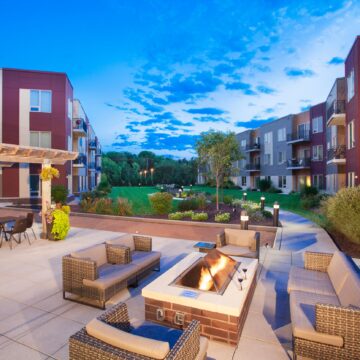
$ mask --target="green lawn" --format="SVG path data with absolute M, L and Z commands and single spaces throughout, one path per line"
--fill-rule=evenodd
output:
M 321 225 L 324 223 L 324 219 L 321 215 L 309 210 L 305 210 L 300 207 L 300 198 L 299 194 L 277 194 L 257 192 L 251 192 L 247 192 L 247 199 L 253 201 L 260 202 L 260 197 L 264 196 L 266 200 L 265 201 L 266 206 L 272 206 L 276 200 L 279 204 L 281 209 L 292 211 L 309 219 Z M 139 215 L 151 214 L 152 212 L 150 203 L 147 195 L 159 191 L 154 187 L 150 186 L 148 187 L 113 187 L 110 196 L 111 198 L 115 199 L 119 197 L 127 198 L 133 205 L 134 214 Z M 236 189 L 224 189 L 222 194 L 232 196 L 235 198 L 242 198 L 244 191 Z M 201 186 L 193 186 L 193 191 L 206 192 L 213 194 L 217 193 L 215 188 Z M 185 191 L 189 188 L 185 187 Z M 220 197 L 222 193 L 220 190 Z

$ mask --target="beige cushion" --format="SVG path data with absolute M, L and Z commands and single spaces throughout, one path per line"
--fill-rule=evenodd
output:
M 335 291 L 329 278 L 327 274 L 321 272 L 308 270 L 302 271 L 298 271 L 297 269 L 303 270 L 300 268 L 292 267 L 290 271 L 288 283 L 288 292 L 296 290 L 306 291 L 318 294 L 331 295 L 336 295 Z
M 257 254 L 256 253 L 256 252 L 250 250 L 249 247 L 245 247 L 233 245 L 226 245 L 218 249 L 220 251 L 227 255 L 232 256 L 236 256 L 253 257 L 255 258 Z
M 112 265 L 101 267 L 99 270 L 99 278 L 95 280 L 83 279 L 83 283 L 85 286 L 94 287 L 102 291 L 117 283 L 124 281 L 134 276 L 138 272 L 138 267 L 133 264 L 120 264 L 118 265 Z
M 132 260 L 131 264 L 134 264 L 140 268 L 144 268 L 146 267 L 153 262 L 159 260 L 161 256 L 160 252 L 153 251 L 149 252 L 139 251 L 133 251 L 131 255 L 132 255 Z
M 134 251 L 135 250 L 135 246 L 132 234 L 125 234 L 125 235 L 118 237 L 118 238 L 106 241 L 107 244 L 116 245 L 120 245 L 125 246 L 130 248 L 130 251 Z
M 255 231 L 248 230 L 228 229 L 224 229 L 225 233 L 226 243 L 232 245 L 242 246 L 247 247 L 254 247 L 255 237 Z
M 88 258 L 94 261 L 96 261 L 97 265 L 97 266 L 101 266 L 107 263 L 106 247 L 105 244 L 100 244 L 88 248 L 71 253 L 71 256 L 77 258 Z
M 337 294 L 340 292 L 343 285 L 350 269 L 348 260 L 346 258 L 345 254 L 339 251 L 336 251 L 333 255 L 333 256 L 328 267 L 327 272 L 335 290 Z
M 360 277 L 353 269 L 349 269 L 349 272 L 341 289 L 338 294 L 339 300 L 342 306 L 348 306 L 352 305 L 353 306 L 360 307 Z
M 298 337 L 307 340 L 340 347 L 342 347 L 344 342 L 342 337 L 340 336 L 317 332 L 315 329 L 315 307 L 316 303 L 323 303 L 327 304 L 340 305 L 336 295 L 323 295 L 299 291 L 291 291 L 290 296 L 290 308 L 292 328 L 294 337 Z
M 200 337 L 200 347 L 199 352 L 196 357 L 195 360 L 202 360 L 206 359 L 206 357 L 208 346 L 208 339 L 204 337 Z
M 94 319 L 86 325 L 86 330 L 88 334 L 112 346 L 155 359 L 164 359 L 170 351 L 169 343 L 161 341 L 146 338 L 123 331 L 105 323 L 97 319 Z

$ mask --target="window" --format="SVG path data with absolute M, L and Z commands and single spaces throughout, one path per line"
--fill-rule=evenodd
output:
M 30 145 L 36 147 L 47 148 L 51 148 L 51 132 L 31 131 L 30 132 Z
M 52 95 L 51 91 L 47 90 L 30 90 L 30 111 L 33 112 L 40 112 L 51 113 L 51 105 Z
M 355 93 L 354 80 L 354 69 L 352 69 L 348 77 L 347 78 L 347 101 L 349 102 L 353 97 Z
M 286 128 L 280 128 L 282 129 L 278 129 L 278 140 L 279 142 L 287 140 L 286 139 Z
M 272 132 L 269 132 L 264 134 L 264 163 L 268 165 L 272 165 L 273 163 L 273 147 L 272 140 L 273 136 Z
M 286 155 L 285 151 L 282 151 L 278 153 L 278 164 L 283 164 L 286 160 Z
M 317 145 L 313 146 L 313 153 L 312 160 L 318 161 L 322 161 L 323 159 L 323 145 Z
M 312 119 L 312 132 L 315 133 L 319 133 L 323 132 L 323 118 L 324 117 L 320 116 Z
M 246 165 L 246 159 L 241 159 L 240 162 L 240 167 L 241 169 L 245 169 Z
M 278 176 L 278 187 L 281 188 L 286 188 L 286 176 Z
M 68 109 L 67 107 L 68 114 L 68 118 L 71 120 L 73 116 L 73 108 L 72 101 L 69 97 L 68 102 Z
M 241 141 L 241 146 L 242 148 L 246 148 L 246 139 L 242 140 Z
M 313 175 L 313 182 L 312 186 L 318 188 L 316 189 L 323 190 L 324 188 L 324 178 L 322 174 L 317 174 L 319 175 Z
M 355 147 L 354 127 L 354 120 L 352 120 L 348 125 L 348 149 L 351 149 Z
M 247 183 L 246 178 L 246 176 L 242 176 L 241 179 L 241 185 L 242 187 L 246 187 Z
M 309 133 L 310 123 L 303 123 L 298 125 L 298 138 L 301 139 L 308 139 L 309 137 Z
M 348 187 L 355 187 L 355 172 L 349 172 L 348 175 Z

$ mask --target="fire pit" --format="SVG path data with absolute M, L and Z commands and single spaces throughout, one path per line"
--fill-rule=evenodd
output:
M 241 333 L 256 284 L 256 275 L 258 264 L 258 259 L 234 257 L 229 257 L 216 250 L 208 254 L 197 252 L 191 253 L 143 289 L 142 294 L 145 299 L 145 319 L 151 321 L 177 328 L 185 328 L 193 318 L 201 322 L 201 334 L 213 340 L 225 342 L 236 346 Z M 243 279 L 242 284 L 239 283 L 238 278 Z M 248 269 L 245 277 L 244 268 Z
M 187 269 L 177 277 L 173 283 L 174 285 L 205 291 L 211 291 L 216 293 L 222 295 L 226 289 L 234 274 L 237 270 L 240 264 L 236 261 L 228 256 L 215 249 L 210 251 L 207 255 L 199 259 L 188 269 Z

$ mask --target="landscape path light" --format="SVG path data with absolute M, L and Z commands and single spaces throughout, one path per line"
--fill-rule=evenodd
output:
M 263 211 L 265 206 L 265 198 L 263 195 L 260 199 L 261 210 Z
M 245 191 L 243 194 L 243 199 L 242 197 L 243 201 L 245 201 L 247 200 L 247 194 Z
M 242 212 L 241 210 L 240 221 L 241 229 L 244 230 L 248 230 L 249 217 L 246 211 L 244 209 Z
M 280 206 L 279 206 L 278 202 L 275 202 L 273 206 L 273 226 L 278 227 L 279 225 L 279 210 Z

